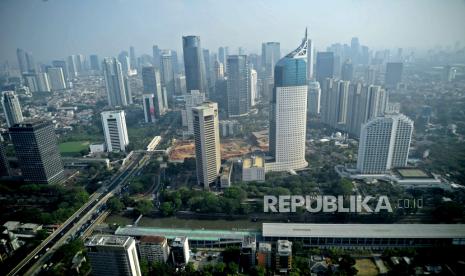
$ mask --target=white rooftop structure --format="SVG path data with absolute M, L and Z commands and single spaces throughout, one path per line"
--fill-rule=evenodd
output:
M 456 238 L 465 239 L 465 224 L 310 224 L 288 223 L 263 223 L 263 237 L 279 237 L 296 238 L 311 237 L 362 238 Z

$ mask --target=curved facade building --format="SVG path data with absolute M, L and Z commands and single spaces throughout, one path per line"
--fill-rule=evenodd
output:
M 307 54 L 308 44 L 307 33 L 305 37 L 298 48 L 281 59 L 276 65 L 274 71 L 274 86 L 272 98 L 270 120 L 270 155 L 275 159 L 265 165 L 266 171 L 290 171 L 305 168 L 308 164 L 305 159 L 306 122 L 308 85 L 307 84 Z

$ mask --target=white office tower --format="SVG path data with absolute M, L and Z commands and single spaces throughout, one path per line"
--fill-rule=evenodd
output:
M 125 151 L 126 147 L 129 143 L 128 135 L 126 126 L 125 113 L 123 110 L 118 110 L 114 111 L 105 111 L 101 113 L 103 128 L 107 150 L 108 152 L 119 151 Z
M 164 92 L 162 89 L 160 75 L 159 70 L 153 66 L 144 66 L 142 69 L 143 94 L 150 94 L 154 95 L 154 113 L 156 118 L 163 116 L 166 112 L 167 106 L 165 106 L 164 95 L 163 97 Z
M 155 108 L 156 104 L 155 96 L 152 94 L 144 94 L 142 95 L 143 99 L 143 105 L 145 122 L 148 123 L 154 123 L 156 120 Z
M 47 73 L 38 73 L 37 76 L 37 82 L 39 91 L 44 92 L 49 92 L 51 91 L 49 79 Z
M 202 103 L 202 105 L 192 108 L 193 118 L 193 123 L 195 146 L 196 162 L 196 166 L 198 183 L 203 185 L 205 189 L 208 189 L 210 184 L 216 181 L 221 165 L 219 128 L 218 113 L 218 107 L 217 103 L 209 102 Z
M 189 251 L 188 237 L 175 237 L 172 242 L 171 245 L 171 259 L 173 264 L 177 267 L 182 267 L 186 265 L 189 261 L 190 256 Z
M 205 100 L 205 94 L 200 92 L 199 90 L 192 90 L 190 94 L 185 94 L 184 96 L 185 104 L 185 108 L 181 111 L 182 119 L 182 123 L 183 127 L 187 127 L 187 131 L 183 134 L 188 135 L 193 135 L 194 131 L 193 125 L 193 121 L 192 108 L 201 105 Z
M 52 91 L 56 91 L 65 90 L 66 88 L 66 84 L 62 68 L 58 67 L 51 67 L 47 69 L 47 71 Z
M 125 83 L 122 72 L 121 63 L 114 58 L 105 58 L 103 62 L 103 70 L 105 79 L 105 83 L 109 106 L 113 107 L 120 106 L 128 106 L 126 91 L 125 87 Z
M 251 106 L 255 106 L 258 101 L 258 88 L 257 84 L 258 82 L 258 78 L 257 71 L 253 69 L 251 69 L 250 72 L 250 95 L 251 99 L 250 100 L 250 104 Z
M 275 159 L 273 161 L 265 164 L 265 171 L 291 171 L 305 168 L 308 164 L 305 158 L 306 126 L 307 120 L 307 96 L 308 92 L 307 77 L 307 48 L 308 44 L 307 35 L 305 32 L 305 37 L 298 48 L 277 62 L 274 71 L 274 89 L 271 103 L 269 139 L 269 147 L 270 155 Z
M 6 91 L 2 92 L 2 105 L 6 120 L 8 127 L 12 127 L 14 125 L 23 121 L 23 117 L 20 104 L 17 96 L 14 91 Z
M 308 98 L 307 102 L 308 112 L 309 114 L 316 115 L 320 114 L 320 112 L 321 90 L 319 82 L 314 81 L 310 82 L 309 81 L 308 92 Z
M 87 251 L 87 255 L 89 259 L 91 267 L 91 274 L 95 276 L 122 275 L 127 276 L 138 276 L 142 275 L 140 269 L 139 260 L 137 255 L 136 244 L 134 238 L 122 236 L 100 235 L 96 235 L 87 240 L 85 244 Z
M 170 251 L 167 241 L 166 237 L 156 236 L 142 236 L 138 244 L 139 253 L 142 260 L 146 260 L 149 264 L 153 264 L 155 262 L 159 262 L 166 263 L 168 259 Z
M 409 150 L 413 129 L 413 121 L 402 114 L 390 114 L 382 117 L 377 117 L 362 125 L 358 152 L 357 167 L 358 171 L 363 174 L 373 174 L 384 173 L 389 170 L 396 167 L 403 167 L 407 165 Z

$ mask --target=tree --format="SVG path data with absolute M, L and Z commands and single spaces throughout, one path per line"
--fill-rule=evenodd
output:
M 171 202 L 163 202 L 160 207 L 160 211 L 161 211 L 163 216 L 172 216 L 174 213 L 174 208 Z
M 137 202 L 136 205 L 135 209 L 139 214 L 146 215 L 152 211 L 154 207 L 152 202 L 148 200 L 141 200 Z
M 107 205 L 111 212 L 113 212 L 118 213 L 122 211 L 124 207 L 124 205 L 119 198 L 115 197 L 112 197 L 107 201 Z

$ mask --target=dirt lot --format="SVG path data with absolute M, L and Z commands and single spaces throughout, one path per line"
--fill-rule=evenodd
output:
M 251 147 L 245 140 L 241 139 L 221 139 L 221 159 L 228 159 L 234 157 L 240 157 L 245 155 L 251 151 Z M 195 149 L 193 140 L 188 140 L 184 141 L 176 141 L 170 154 L 170 161 L 175 162 L 180 162 L 187 158 L 195 157 Z

